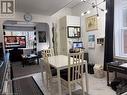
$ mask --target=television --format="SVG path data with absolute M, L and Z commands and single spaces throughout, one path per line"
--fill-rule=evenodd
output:
M 71 47 L 76 48 L 83 48 L 83 42 L 73 42 L 73 46 Z
M 26 48 L 26 37 L 24 36 L 4 36 L 5 49 L 16 48 Z

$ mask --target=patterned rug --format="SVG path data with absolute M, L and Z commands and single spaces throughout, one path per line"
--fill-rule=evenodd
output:
M 13 91 L 14 95 L 45 95 L 43 93 L 38 86 L 32 77 L 27 77 L 29 78 L 25 78 L 16 80 L 13 81 Z

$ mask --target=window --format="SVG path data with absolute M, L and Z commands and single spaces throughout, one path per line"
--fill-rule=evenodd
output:
M 127 54 L 127 30 L 125 31 L 123 37 L 124 35 L 124 54 Z
M 118 57 L 127 57 L 127 1 L 125 0 L 120 1 L 122 0 L 114 0 L 115 2 L 115 11 L 114 18 L 115 16 L 114 21 L 114 26 L 115 40 L 114 39 L 115 45 L 115 56 Z
M 35 38 L 34 31 L 13 31 L 7 30 L 5 32 L 7 37 L 8 36 L 26 36 L 26 48 L 33 48 L 34 38 Z

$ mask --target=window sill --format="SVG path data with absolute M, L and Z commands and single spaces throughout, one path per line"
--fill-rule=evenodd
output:
M 123 60 L 127 60 L 127 57 L 123 56 L 114 56 L 114 59 Z

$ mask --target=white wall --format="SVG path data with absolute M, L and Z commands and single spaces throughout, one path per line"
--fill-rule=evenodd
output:
M 90 63 L 98 64 L 96 63 L 103 64 L 104 62 L 104 46 L 98 45 L 96 41 L 97 41 L 97 38 L 101 37 L 105 37 L 105 13 L 101 11 L 99 11 L 100 19 L 98 21 L 98 30 L 87 32 L 86 31 L 86 27 L 85 29 L 86 24 L 85 21 L 86 17 L 88 17 L 96 14 L 96 10 L 95 9 L 91 9 L 91 6 L 89 4 L 85 3 L 80 3 L 82 4 L 79 4 L 76 6 L 72 8 L 72 15 L 81 16 L 81 13 L 86 11 L 90 9 L 91 13 L 88 15 L 82 16 L 81 19 L 81 23 L 82 35 L 82 39 L 84 43 L 85 47 L 85 48 L 88 52 L 89 53 L 89 57 Z M 95 40 L 96 38 L 95 45 L 95 49 L 89 49 L 88 46 L 88 35 L 91 34 L 95 34 Z M 104 3 L 99 6 L 100 7 L 104 9 L 105 9 L 105 3 Z M 102 1 L 104 0 L 98 0 L 98 3 Z
M 96 14 L 96 10 L 93 9 L 90 15 L 87 15 L 83 17 L 81 17 L 81 22 L 82 36 L 82 40 L 84 43 L 85 47 L 89 54 L 90 62 L 92 63 L 96 63 L 103 64 L 104 56 L 104 46 L 102 46 L 95 44 L 95 49 L 89 49 L 88 46 L 88 34 L 95 34 L 96 38 L 99 37 L 104 37 L 105 35 L 105 15 L 104 13 L 99 11 L 100 19 L 98 22 L 99 23 L 98 30 L 93 31 L 89 32 L 86 32 L 85 25 L 85 18 L 89 16 L 95 15 Z M 64 8 L 56 13 L 50 17 L 51 16 L 46 16 L 39 14 L 32 14 L 33 18 L 32 22 L 45 22 L 49 24 L 50 30 L 50 41 L 53 42 L 51 41 L 52 37 L 52 30 L 51 32 L 52 26 L 52 22 L 55 23 L 56 27 L 57 37 L 57 42 L 58 48 L 57 46 L 58 52 L 59 55 L 60 51 L 60 40 L 59 36 L 60 38 L 59 29 L 59 19 L 63 17 L 64 16 L 69 15 L 76 16 L 80 16 L 81 12 L 84 11 L 84 12 L 88 9 L 89 9 L 90 5 L 81 3 L 71 9 L 69 8 Z M 17 20 L 21 21 L 25 20 L 23 18 L 24 13 L 16 13 L 15 18 L 11 19 L 12 20 Z M 3 34 L 2 28 L 2 24 L 4 20 L 8 20 L 6 19 L 0 19 L 0 41 L 2 41 L 3 40 L 2 35 L 3 37 L 2 32 Z M 39 46 L 38 50 L 41 50 L 43 46 L 44 47 L 47 48 L 47 44 L 45 44 L 39 43 L 38 46 Z M 103 4 L 99 7 L 101 7 L 105 8 L 105 4 Z M 52 43 L 50 43 L 51 46 L 49 47 L 52 47 Z M 100 2 L 104 0 L 98 0 Z
M 47 23 L 49 24 L 50 32 L 50 39 L 51 37 L 51 28 L 52 26 L 51 21 L 51 17 L 49 16 L 45 16 L 41 14 L 32 14 L 33 20 L 32 18 L 32 22 L 40 22 L 44 23 L 42 22 Z M 5 19 L 1 19 L 0 17 L 0 41 L 3 41 L 3 32 L 2 25 L 5 20 L 11 20 L 24 21 L 24 17 L 23 19 L 25 13 L 17 12 L 16 11 L 15 17 L 10 19 L 9 18 Z M 38 43 L 38 50 L 42 50 L 42 46 L 44 48 L 48 48 L 49 46 L 47 43 Z M 52 47 L 52 44 L 50 43 L 50 47 Z M 51 43 L 51 38 L 50 41 Z
M 60 34 L 59 29 L 60 31 L 59 26 L 59 19 L 67 15 L 71 15 L 71 9 L 69 8 L 64 8 L 58 11 L 58 12 L 51 16 L 52 18 L 52 22 L 55 23 L 56 27 L 57 37 L 57 51 L 59 55 L 60 53 Z

